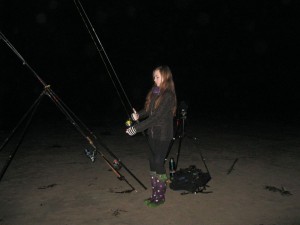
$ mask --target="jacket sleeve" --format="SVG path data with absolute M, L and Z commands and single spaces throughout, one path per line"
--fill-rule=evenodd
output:
M 152 115 L 149 115 L 149 117 L 141 122 L 135 125 L 134 126 L 137 131 L 137 132 L 141 132 L 151 127 L 155 126 L 160 125 L 160 118 L 161 118 L 163 114 L 167 113 L 172 110 L 171 109 L 173 105 L 173 99 L 171 93 L 165 93 L 165 95 L 162 100 L 158 108 L 154 111 Z
M 139 116 L 139 119 L 143 119 L 149 116 L 149 113 L 144 109 L 143 109 L 138 112 Z

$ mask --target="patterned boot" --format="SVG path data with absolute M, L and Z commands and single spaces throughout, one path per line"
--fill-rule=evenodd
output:
M 150 171 L 151 185 L 152 190 L 152 194 L 150 198 L 144 200 L 144 204 L 148 205 L 153 199 L 154 194 L 155 190 L 156 183 L 157 179 L 156 176 L 156 172 Z
M 156 174 L 153 191 L 152 197 L 147 205 L 148 206 L 152 208 L 156 207 L 164 203 L 165 201 L 166 186 L 167 176 L 166 174 Z

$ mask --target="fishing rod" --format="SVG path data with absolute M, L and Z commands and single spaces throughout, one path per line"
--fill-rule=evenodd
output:
M 92 134 L 90 130 L 87 127 L 70 109 L 56 94 L 50 87 L 50 85 L 47 85 L 35 71 L 29 65 L 21 55 L 8 40 L 0 30 L 0 40 L 1 38 L 21 60 L 23 65 L 30 69 L 31 71 L 44 87 L 44 90 L 40 96 L 47 95 L 61 111 L 82 136 L 86 139 L 88 143 L 94 150 L 94 151 L 99 153 L 108 165 L 117 176 L 121 180 L 126 182 L 132 189 L 128 191 L 125 191 L 125 193 L 131 192 L 135 189 L 122 174 L 118 172 L 105 156 L 98 148 L 99 145 L 107 151 L 112 157 L 116 158 L 116 155 L 111 152 L 109 148 L 94 135 L 90 138 L 89 134 Z M 15 132 L 18 128 L 23 122 L 27 116 L 32 110 L 33 107 L 36 111 L 36 107 L 32 106 L 28 112 L 23 116 L 21 120 L 11 134 L 5 141 L 1 146 L 0 151 L 1 151 L 12 137 Z M 143 183 L 122 163 L 121 164 L 144 189 L 147 189 Z M 11 159 L 6 165 L 1 173 L 1 178 L 9 166 Z M 19 146 L 18 145 L 13 155 L 14 156 Z M 41 96 L 37 101 L 39 104 Z M 28 122 L 29 123 L 31 122 L 31 118 Z M 26 127 L 30 126 L 28 124 Z
M 136 113 L 131 103 L 115 70 L 102 44 L 91 22 L 80 1 L 81 0 L 74 0 L 75 5 L 88 31 L 102 60 L 115 88 L 120 100 L 127 115 L 127 120 L 125 124 L 128 127 L 132 126 L 133 122 L 130 115 L 131 115 L 128 111 L 124 101 L 123 100 L 120 92 L 117 86 L 117 84 L 118 84 L 129 106 L 133 113 Z M 148 139 L 144 131 L 141 133 L 147 138 L 147 142 L 150 149 L 151 151 L 151 147 Z M 114 75 L 115 78 L 117 82 L 115 82 L 112 75 Z M 134 122 L 139 123 L 139 119 Z
M 128 111 L 124 101 L 118 88 L 117 85 L 118 84 L 128 105 L 132 111 L 132 113 L 136 113 L 129 99 L 119 78 L 106 52 L 91 22 L 80 1 L 81 0 L 74 0 L 74 3 L 87 29 L 101 58 L 107 71 L 120 100 L 127 115 L 127 120 L 125 123 L 127 127 L 128 127 L 132 126 L 133 122 L 131 115 Z M 151 148 L 148 138 L 147 139 L 148 145 L 151 150 Z M 142 132 L 143 136 L 147 137 L 144 131 Z M 117 82 L 115 82 L 112 75 L 114 75 L 115 78 Z M 139 119 L 134 122 L 139 123 Z
M 81 0 L 74 0 L 74 3 L 86 27 L 91 37 L 100 56 L 103 62 L 109 76 L 115 88 L 119 98 L 123 106 L 128 118 L 130 118 L 131 113 L 128 112 L 127 108 L 119 90 L 119 87 L 127 103 L 131 110 L 133 109 L 132 105 L 116 72 L 98 36 L 91 22 L 80 1 Z M 115 81 L 113 78 L 114 75 Z

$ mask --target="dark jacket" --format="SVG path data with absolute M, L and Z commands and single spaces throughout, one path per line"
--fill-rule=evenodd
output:
M 169 91 L 165 91 L 162 97 L 162 100 L 156 110 L 154 107 L 155 101 L 159 95 L 153 94 L 154 95 L 150 103 L 148 111 L 142 110 L 139 112 L 139 117 L 142 121 L 134 125 L 134 126 L 138 133 L 148 129 L 147 133 L 148 133 L 149 138 L 158 139 L 158 140 L 167 141 L 171 140 L 173 137 L 173 113 L 172 111 L 175 104 L 175 96 Z

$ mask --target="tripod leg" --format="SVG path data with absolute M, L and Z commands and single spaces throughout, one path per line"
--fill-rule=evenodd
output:
M 171 141 L 169 146 L 168 149 L 167 153 L 165 157 L 165 161 L 164 163 L 166 162 L 169 156 L 171 150 L 174 144 L 174 142 L 175 142 L 178 135 L 179 131 L 181 127 L 180 122 L 180 120 L 177 120 L 176 125 L 176 129 L 175 134 Z
M 199 147 L 199 152 L 204 165 L 208 174 L 210 174 L 208 167 L 206 163 L 206 161 L 201 152 L 200 148 Z M 199 138 L 195 137 L 189 137 L 192 138 L 194 141 L 194 143 L 196 147 L 200 146 L 199 142 Z M 235 162 L 236 164 L 237 159 Z
M 167 154 L 166 154 L 164 163 L 164 165 L 167 160 L 173 145 L 175 141 L 175 136 L 171 141 L 168 148 Z
M 0 153 L 2 150 L 8 143 L 12 137 L 19 128 L 21 124 L 22 124 L 29 114 L 30 113 L 31 113 L 33 109 L 39 102 L 44 95 L 44 93 L 45 95 L 44 90 L 37 99 L 28 110 L 23 116 L 21 119 L 9 135 L 5 140 L 1 146 L 0 149 Z
M 2 169 L 0 175 L 0 181 L 1 181 L 4 175 L 13 159 L 19 148 L 27 132 L 32 120 L 33 116 L 34 115 L 41 100 L 44 94 L 44 91 L 35 102 L 19 123 L 17 128 L 19 128 L 19 127 L 28 115 L 30 114 L 30 115 L 21 135 L 20 139 L 17 144 L 15 149 L 9 157 L 9 158 Z M 15 129 L 13 133 L 14 133 L 16 129 Z M 11 134 L 10 139 L 12 136 Z M 6 143 L 5 146 L 7 143 L 6 141 Z
M 177 171 L 179 159 L 180 156 L 181 146 L 183 138 L 181 135 L 179 138 L 179 142 L 177 154 L 176 164 L 176 168 L 175 168 Z

